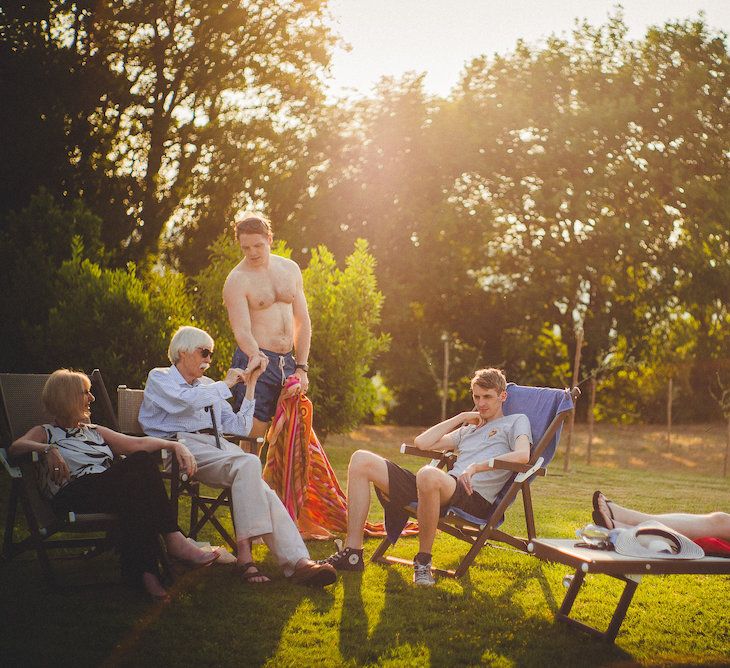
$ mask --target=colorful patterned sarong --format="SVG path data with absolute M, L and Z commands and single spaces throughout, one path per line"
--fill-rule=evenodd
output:
M 328 460 L 327 456 L 312 427 L 313 417 L 313 406 L 308 398 L 298 392 L 299 378 L 294 375 L 288 378 L 282 391 L 267 439 L 269 444 L 263 478 L 277 493 L 302 534 L 306 538 L 328 539 L 332 537 L 332 532 L 347 533 L 347 499 Z M 383 523 L 373 524 L 368 522 L 364 532 L 369 535 L 385 535 Z M 414 527 L 410 525 L 405 533 L 414 533 Z

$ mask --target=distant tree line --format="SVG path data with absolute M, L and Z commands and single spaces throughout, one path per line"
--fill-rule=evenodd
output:
M 702 18 L 654 27 L 640 40 L 630 41 L 619 11 L 600 26 L 578 24 L 569 38 L 552 37 L 536 46 L 518 42 L 510 54 L 472 60 L 448 98 L 429 96 L 418 73 L 382 81 L 372 98 L 326 105 L 322 78 L 336 37 L 327 26 L 325 2 L 204 1 L 0 2 L 0 54 L 2 73 L 0 191 L 3 369 L 35 370 L 59 363 L 83 365 L 69 351 L 91 351 L 123 381 L 164 360 L 164 341 L 179 323 L 197 321 L 211 327 L 222 351 L 233 344 L 217 286 L 238 257 L 226 228 L 240 208 L 259 207 L 272 217 L 276 235 L 309 275 L 310 309 L 316 309 L 313 392 L 324 413 L 342 412 L 325 430 L 348 429 L 377 403 L 375 386 L 394 394 L 388 418 L 401 423 L 427 423 L 439 415 L 444 338 L 451 352 L 450 408 L 469 404 L 463 380 L 479 365 L 500 365 L 519 383 L 568 384 L 578 328 L 585 332 L 582 376 L 597 375 L 597 414 L 601 419 L 660 421 L 666 405 L 666 381 L 674 377 L 676 420 L 703 420 L 721 417 L 710 393 L 719 378 L 730 379 L 729 60 L 726 36 L 709 28 Z M 384 384 L 363 383 L 377 370 Z M 72 331 L 85 322 L 83 339 Z

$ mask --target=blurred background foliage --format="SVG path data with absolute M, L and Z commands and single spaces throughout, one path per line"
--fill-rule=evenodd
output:
M 0 50 L 3 92 L 0 175 L 1 369 L 44 372 L 57 365 L 99 366 L 120 382 L 139 384 L 151 366 L 164 363 L 168 336 L 182 322 L 207 327 L 216 340 L 216 371 L 221 374 L 234 347 L 220 293 L 225 276 L 240 258 L 228 227 L 238 211 L 256 206 L 271 216 L 280 248 L 302 266 L 314 327 L 311 392 L 324 432 L 347 430 L 370 414 L 403 424 L 432 422 L 440 414 L 445 337 L 450 351 L 448 412 L 469 407 L 465 381 L 478 366 L 500 365 L 515 382 L 568 385 L 578 329 L 585 331 L 581 379 L 598 378 L 596 417 L 622 422 L 662 420 L 669 377 L 674 379 L 675 420 L 700 421 L 722 416 L 709 394 L 719 378 L 730 384 L 730 174 L 729 59 L 726 36 L 707 27 L 702 18 L 656 26 L 639 40 L 630 40 L 619 10 L 602 25 L 578 24 L 569 38 L 552 37 L 536 47 L 519 41 L 511 53 L 472 60 L 448 98 L 429 96 L 418 73 L 383 81 L 372 97 L 326 104 L 323 81 L 335 36 L 326 25 L 326 0 L 295 3 L 255 0 L 226 3 L 114 1 L 102 3 L 37 0 L 23 4 L 0 0 Z

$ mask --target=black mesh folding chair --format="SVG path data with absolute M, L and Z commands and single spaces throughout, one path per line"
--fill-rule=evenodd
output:
M 0 397 L 3 421 L 0 459 L 11 480 L 3 544 L 3 557 L 9 560 L 28 550 L 35 550 L 44 575 L 50 584 L 57 584 L 49 554 L 51 550 L 82 549 L 85 556 L 98 553 L 110 547 L 109 533 L 117 522 L 114 516 L 102 513 L 69 513 L 65 516 L 59 516 L 53 510 L 49 501 L 40 490 L 36 468 L 40 463 L 36 454 L 10 459 L 7 453 L 10 444 L 34 426 L 53 421 L 42 405 L 41 396 L 48 374 L 21 374 L 1 373 L 0 378 Z M 99 370 L 92 372 L 92 392 L 100 396 L 107 395 Z M 18 505 L 23 509 L 28 536 L 15 540 L 21 530 L 16 524 Z
M 171 455 L 169 465 L 167 466 L 171 489 L 171 500 L 176 516 L 178 512 L 180 495 L 187 495 L 190 499 L 189 537 L 196 539 L 200 531 L 210 523 L 235 553 L 237 549 L 236 540 L 221 522 L 215 512 L 226 507 L 233 516 L 230 488 L 221 488 L 217 495 L 211 495 L 204 492 L 199 482 L 184 475 L 180 475 L 179 466 L 176 458 Z M 117 390 L 118 412 L 120 431 L 133 435 L 145 435 L 138 420 L 139 412 L 145 392 L 140 389 L 132 389 L 120 384 Z M 257 449 L 264 439 L 234 436 L 229 440 L 243 440 Z M 215 421 L 211 419 L 211 429 L 217 442 L 220 438 Z

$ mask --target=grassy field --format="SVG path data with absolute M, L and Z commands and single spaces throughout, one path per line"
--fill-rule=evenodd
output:
M 320 592 L 289 585 L 279 577 L 267 586 L 250 586 L 236 579 L 225 565 L 179 578 L 171 605 L 153 606 L 144 597 L 119 585 L 78 586 L 62 591 L 49 591 L 41 581 L 34 557 L 28 554 L 3 564 L 0 571 L 1 663 L 6 666 L 61 665 L 91 666 L 186 665 L 356 666 L 465 665 L 536 666 L 730 664 L 730 576 L 698 576 L 648 577 L 642 581 L 614 647 L 590 638 L 552 621 L 565 592 L 561 581 L 569 568 L 546 563 L 518 552 L 486 548 L 462 581 L 441 579 L 432 590 L 414 589 L 409 569 L 368 564 L 364 574 L 344 574 L 335 586 Z M 585 429 L 575 429 L 570 473 L 565 473 L 559 456 L 548 475 L 533 486 L 538 535 L 571 538 L 575 529 L 589 522 L 592 490 L 601 488 L 608 496 L 653 513 L 681 508 L 698 513 L 730 508 L 730 480 L 721 478 L 725 429 L 719 425 L 679 429 L 668 450 L 661 428 L 599 426 L 594 444 L 593 466 L 585 465 Z M 362 446 L 392 457 L 401 441 L 411 440 L 418 428 L 366 427 L 347 436 L 332 436 L 325 446 L 344 486 L 349 453 Z M 620 590 L 619 583 L 603 576 L 589 575 L 575 606 L 576 616 L 604 629 Z M 116 578 L 114 557 L 104 556 L 90 561 L 65 560 L 58 566 L 69 582 Z M 440 535 L 434 552 L 437 565 L 454 566 L 464 551 L 463 543 Z M 523 519 L 519 501 L 509 513 L 506 528 L 524 534 Z M 410 558 L 417 549 L 416 538 L 401 539 L 395 552 Z M 278 576 L 278 570 L 263 546 L 254 549 L 267 571 Z M 332 552 L 331 543 L 308 544 L 315 559 Z M 8 480 L 4 475 L 0 483 L 0 503 L 6 504 Z M 420 460 L 397 455 L 396 459 L 415 469 Z M 366 541 L 366 553 L 372 553 L 378 540 Z M 380 518 L 376 503 L 371 517 Z

